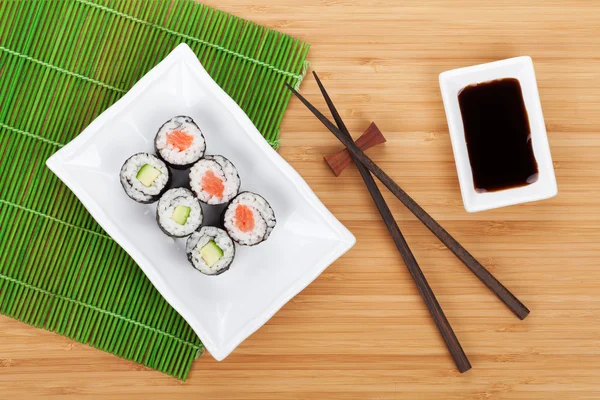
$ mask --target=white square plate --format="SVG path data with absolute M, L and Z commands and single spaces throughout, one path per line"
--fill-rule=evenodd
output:
M 506 206 L 550 198 L 557 194 L 557 187 L 546 130 L 532 61 L 530 57 L 524 56 L 447 71 L 440 74 L 439 79 L 456 165 L 464 207 L 469 212 L 476 212 Z M 515 78 L 519 80 L 525 105 L 529 119 L 533 151 L 538 165 L 539 176 L 537 181 L 526 186 L 493 192 L 481 193 L 476 192 L 473 181 L 458 98 L 459 93 L 465 86 L 503 78 Z
M 296 171 L 270 147 L 238 105 L 211 79 L 189 47 L 182 43 L 145 76 L 122 98 L 98 117 L 75 139 L 47 160 L 47 166 L 71 189 L 106 232 L 132 257 L 163 296 L 185 319 L 195 331 L 211 354 L 218 360 L 224 359 L 245 339 L 270 319 L 280 308 L 321 274 L 323 270 L 353 246 L 356 239 L 323 205 Z M 187 261 L 183 239 L 174 240 L 163 234 L 155 222 L 155 205 L 139 205 L 126 196 L 119 182 L 119 171 L 123 163 L 130 155 L 142 151 L 153 152 L 153 137 L 163 122 L 179 114 L 189 115 L 199 124 L 207 140 L 207 154 L 222 154 L 232 160 L 238 168 L 242 181 L 242 189 L 260 193 L 270 202 L 276 214 L 278 224 L 267 241 L 255 247 L 237 246 L 236 258 L 229 271 L 219 276 L 206 276 L 195 270 Z M 206 218 L 216 220 L 217 209 Z

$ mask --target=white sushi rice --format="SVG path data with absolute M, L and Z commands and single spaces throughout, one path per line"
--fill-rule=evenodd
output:
M 209 275 L 217 275 L 226 271 L 230 267 L 235 255 L 235 249 L 234 244 L 228 234 L 224 230 L 214 227 L 203 227 L 198 231 L 194 232 L 188 239 L 186 243 L 186 250 L 190 263 L 198 270 L 204 274 Z M 213 265 L 209 267 L 203 258 L 200 250 L 212 239 L 223 252 L 223 256 Z
M 219 155 L 206 156 L 195 164 L 190 170 L 190 186 L 198 198 L 204 203 L 214 205 L 227 203 L 238 194 L 241 182 L 237 169 L 227 158 Z M 203 189 L 202 184 L 203 178 L 209 170 L 222 180 L 224 186 L 223 197 L 219 198 L 208 193 Z
M 200 129 L 191 117 L 185 116 L 176 116 L 163 124 L 156 135 L 155 142 L 155 146 L 157 151 L 163 159 L 168 163 L 175 166 L 185 166 L 194 163 L 203 156 L 206 148 L 206 144 L 205 139 Z M 193 141 L 189 147 L 185 150 L 181 151 L 177 148 L 167 143 L 167 135 L 174 131 L 179 131 L 193 137 Z
M 203 214 L 200 202 L 189 189 L 181 188 L 176 188 L 169 190 L 162 195 L 157 206 L 157 221 L 162 230 L 171 236 L 178 237 L 182 237 L 192 234 L 202 224 L 203 218 Z M 190 213 L 184 225 L 179 224 L 172 219 L 173 214 L 177 206 L 185 206 L 190 208 Z
M 149 202 L 156 201 L 165 188 L 169 181 L 170 173 L 165 163 L 157 157 L 148 153 L 138 153 L 126 160 L 120 171 L 120 181 L 127 195 L 134 200 L 140 202 Z M 149 188 L 139 181 L 136 177 L 140 169 L 147 164 L 149 164 L 161 172 Z
M 255 245 L 264 241 L 269 237 L 276 224 L 276 220 L 274 212 L 269 203 L 260 195 L 250 192 L 243 192 L 236 196 L 225 210 L 223 218 L 225 228 L 233 240 L 242 245 Z M 248 232 L 244 232 L 238 228 L 236 217 L 236 208 L 240 205 L 245 205 L 251 210 L 254 220 L 254 228 Z

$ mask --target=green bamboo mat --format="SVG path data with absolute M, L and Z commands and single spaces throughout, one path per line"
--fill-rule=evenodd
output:
M 283 83 L 300 84 L 305 70 L 308 45 L 290 37 L 189 0 L 155 0 L 141 1 L 119 0 L 0 0 L 0 313 L 35 326 L 46 329 L 185 380 L 194 359 L 202 353 L 204 347 L 186 322 L 168 305 L 126 253 L 104 233 L 73 195 L 44 165 L 46 159 L 85 128 L 95 117 L 119 98 L 140 78 L 181 42 L 186 42 L 195 52 L 211 76 L 246 112 L 269 143 L 276 148 L 280 123 L 290 96 Z

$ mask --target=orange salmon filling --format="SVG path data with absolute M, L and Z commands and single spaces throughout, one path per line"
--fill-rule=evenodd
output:
M 209 170 L 205 174 L 202 179 L 202 189 L 209 194 L 213 196 L 219 198 L 223 198 L 224 186 L 222 179 L 215 175 L 213 171 Z
M 253 213 L 249 207 L 244 205 L 238 205 L 235 212 L 236 225 L 239 230 L 243 232 L 249 232 L 253 230 L 255 225 Z
M 191 145 L 193 143 L 194 137 L 183 132 L 179 131 L 173 131 L 168 133 L 166 138 L 167 144 L 169 144 L 176 148 L 180 151 L 184 151 L 188 149 Z

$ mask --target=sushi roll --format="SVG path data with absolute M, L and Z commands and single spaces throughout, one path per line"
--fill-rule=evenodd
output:
M 156 213 L 157 222 L 161 230 L 166 234 L 172 237 L 184 237 L 192 233 L 199 228 L 203 220 L 203 214 L 200 202 L 189 189 L 182 188 L 175 188 L 167 191 L 163 194 L 158 202 Z
M 235 256 L 235 247 L 233 242 L 229 236 L 224 230 L 214 227 L 203 227 L 198 231 L 194 232 L 187 240 L 186 245 L 186 251 L 188 259 L 194 268 L 206 275 L 218 275 L 228 270 Z
M 158 200 L 167 189 L 171 180 L 171 175 L 169 170 L 164 162 L 154 155 L 147 153 L 137 153 L 126 160 L 120 171 L 120 181 L 127 195 L 132 199 L 140 203 L 152 203 Z
M 242 192 L 232 200 L 223 213 L 223 224 L 228 233 L 234 241 L 242 245 L 252 246 L 261 243 L 267 239 L 276 225 L 276 220 L 274 212 L 269 203 L 260 195 L 250 192 Z
M 191 189 L 202 202 L 207 204 L 214 205 L 223 204 L 228 202 L 238 194 L 241 183 L 237 168 L 226 158 L 218 154 L 213 156 L 207 156 L 197 162 L 190 170 L 189 176 Z
M 157 133 L 155 139 L 155 147 L 158 154 L 167 164 L 176 169 L 184 169 L 188 168 L 205 155 L 206 145 L 205 139 L 200 129 L 191 117 L 185 116 L 176 116 L 163 124 Z

